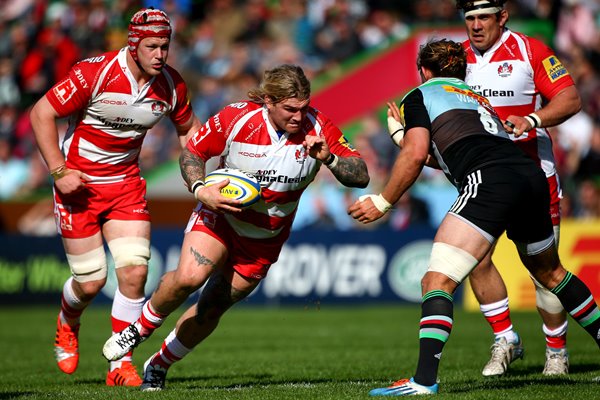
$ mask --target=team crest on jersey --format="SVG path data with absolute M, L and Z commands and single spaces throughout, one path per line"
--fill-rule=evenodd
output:
M 72 97 L 76 93 L 77 89 L 73 82 L 69 77 L 67 79 L 60 83 L 54 87 L 53 92 L 61 104 L 62 105 L 66 104 Z
M 298 163 L 302 164 L 308 156 L 306 149 L 302 146 L 301 146 L 297 148 L 295 152 L 295 158 Z
M 498 75 L 501 77 L 507 77 L 511 75 L 513 71 L 513 65 L 506 62 L 505 62 L 499 66 L 498 69 Z
M 165 111 L 166 111 L 166 107 L 164 103 L 156 101 L 152 103 L 151 108 L 153 115 L 158 116 L 164 115 Z
M 558 59 L 556 56 L 552 55 L 542 61 L 542 63 L 551 82 L 553 83 L 559 79 L 570 74 Z

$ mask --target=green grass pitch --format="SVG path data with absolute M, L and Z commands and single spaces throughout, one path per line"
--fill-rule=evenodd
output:
M 413 375 L 417 360 L 419 307 L 406 305 L 340 307 L 336 306 L 265 308 L 242 305 L 235 307 L 225 316 L 216 332 L 169 371 L 166 390 L 158 393 L 142 393 L 137 388 L 109 387 L 104 386 L 107 364 L 101 355 L 101 348 L 110 331 L 108 307 L 90 307 L 83 316 L 80 337 L 80 368 L 71 376 L 63 375 L 56 366 L 52 355 L 57 307 L 28 307 L 0 308 L 0 342 L 4 361 L 0 378 L 0 399 L 252 399 L 367 399 L 370 388 L 385 386 L 394 380 Z M 534 312 L 513 313 L 513 321 L 523 339 L 526 350 L 525 359 L 514 363 L 507 377 L 491 379 L 481 377 L 480 370 L 489 357 L 491 331 L 479 313 L 469 313 L 456 309 L 455 326 L 441 361 L 439 399 L 582 399 L 600 399 L 600 353 L 590 336 L 571 320 L 568 343 L 571 355 L 571 372 L 569 377 L 557 379 L 541 376 L 545 345 L 539 317 Z M 134 358 L 139 370 L 147 357 L 157 350 L 179 315 L 178 311 L 147 341 L 136 350 Z

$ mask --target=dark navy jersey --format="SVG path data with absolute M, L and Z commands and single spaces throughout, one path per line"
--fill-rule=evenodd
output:
M 470 172 L 488 165 L 503 163 L 508 163 L 512 165 L 524 163 L 536 167 L 534 163 L 511 141 L 499 118 L 487 99 L 473 92 L 467 84 L 461 80 L 452 78 L 435 78 L 429 80 L 407 94 L 402 101 L 400 107 L 401 118 L 407 134 L 411 128 L 419 127 L 426 128 L 430 133 L 430 153 L 434 156 L 450 181 L 459 189 L 465 177 Z

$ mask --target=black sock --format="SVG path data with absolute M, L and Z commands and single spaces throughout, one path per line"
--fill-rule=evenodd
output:
M 567 272 L 567 274 L 561 283 L 551 290 L 559 299 L 565 309 L 594 339 L 600 348 L 600 311 L 588 287 L 574 274 Z
M 434 385 L 437 380 L 437 374 L 442 351 L 444 346 L 450 335 L 453 323 L 453 299 L 451 295 L 441 290 L 433 290 L 424 295 L 422 301 L 422 316 L 420 322 L 420 329 L 419 333 L 420 345 L 419 359 L 417 369 L 414 377 L 414 381 L 422 385 L 429 386 Z

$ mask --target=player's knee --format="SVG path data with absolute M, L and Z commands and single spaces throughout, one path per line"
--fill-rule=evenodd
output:
M 457 284 L 460 284 L 473 269 L 478 264 L 478 260 L 468 252 L 457 247 L 441 242 L 437 242 L 433 245 L 428 272 L 437 272 L 444 275 Z
M 425 274 L 421 281 L 422 294 L 436 290 L 441 290 L 451 294 L 456 288 L 459 285 L 455 282 L 445 274 L 432 271 Z
M 557 314 L 562 313 L 564 309 L 560 301 L 557 296 L 552 293 L 537 281 L 535 278 L 531 277 L 535 285 L 536 301 L 537 307 L 551 314 Z
M 101 291 L 104 286 L 106 282 L 106 278 L 103 279 L 87 281 L 85 282 L 78 282 L 79 286 L 78 297 L 82 302 L 89 302 L 93 300 L 97 294 Z
M 469 275 L 471 279 L 475 278 L 476 279 L 485 280 L 490 274 L 494 273 L 495 268 L 496 268 L 492 261 L 490 256 L 486 255 L 472 270 Z
M 178 270 L 174 272 L 172 281 L 174 286 L 176 290 L 190 294 L 195 291 L 199 289 L 206 281 L 206 277 L 191 273 L 189 274 L 182 273 Z
M 99 281 L 100 288 L 102 287 L 106 279 L 107 273 L 107 264 L 105 252 L 103 247 L 99 247 L 83 254 L 75 255 L 67 253 L 66 256 L 74 280 L 80 283 Z M 85 286 L 94 286 L 90 284 Z
M 135 266 L 123 267 L 119 269 L 117 274 L 119 286 L 120 289 L 123 294 L 127 293 L 143 291 L 147 278 L 148 267 L 144 265 L 140 266 Z
M 123 237 L 109 241 L 108 246 L 115 263 L 115 268 L 119 268 L 131 266 L 147 266 L 150 256 L 150 243 L 148 239 L 137 237 Z

